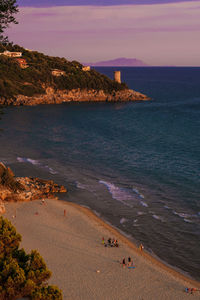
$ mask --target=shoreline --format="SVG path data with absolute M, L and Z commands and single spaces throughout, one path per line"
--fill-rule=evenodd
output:
M 43 104 L 56 104 L 76 102 L 81 103 L 85 102 L 92 103 L 104 102 L 115 103 L 141 101 L 146 101 L 151 100 L 149 97 L 139 92 L 130 89 L 126 89 L 119 91 L 112 91 L 109 93 L 102 90 L 96 90 L 92 89 L 92 90 L 83 89 L 77 88 L 79 89 L 65 90 L 56 90 L 51 87 L 45 89 L 45 94 L 39 94 L 31 96 L 19 95 L 21 94 L 15 96 L 11 98 L 0 97 L 0 105 L 5 106 L 33 106 Z
M 123 300 L 132 299 L 133 292 L 135 296 L 134 299 L 165 299 L 182 300 L 187 299 L 189 295 L 185 291 L 185 287 L 194 288 L 200 288 L 200 282 L 193 280 L 167 266 L 149 254 L 145 250 L 141 252 L 136 245 L 115 228 L 114 228 L 99 217 L 89 208 L 74 203 L 61 200 L 51 200 L 47 199 L 45 207 L 41 204 L 41 200 L 26 202 L 6 203 L 7 211 L 5 217 L 9 219 L 22 236 L 22 247 L 29 251 L 36 248 L 42 256 L 53 274 L 52 278 L 49 283 L 56 285 L 63 290 L 64 295 L 63 299 L 79 299 L 83 300 L 94 299 L 118 299 Z M 116 248 L 104 247 L 101 241 L 103 235 L 106 241 L 108 237 L 115 237 L 119 242 L 120 247 Z M 130 254 L 137 269 L 129 270 L 126 268 L 122 268 L 121 262 L 123 257 L 128 257 Z M 199 299 L 199 292 L 193 293 L 193 299 Z M 12 219 L 12 215 L 17 211 L 17 217 Z M 63 209 L 66 209 L 66 218 L 63 214 Z M 111 288 L 113 295 L 108 297 Z M 125 285 L 127 288 L 124 292 Z M 37 210 L 38 214 L 34 214 Z
M 137 254 L 142 256 L 143 258 L 164 270 L 169 273 L 176 278 L 185 281 L 194 286 L 200 288 L 200 282 L 186 275 L 185 275 L 177 270 L 175 270 L 175 267 L 169 265 L 165 262 L 160 259 L 155 257 L 152 255 L 146 250 L 143 251 L 139 250 L 138 246 L 132 241 L 122 232 L 111 224 L 109 224 L 104 220 L 99 217 L 89 208 L 82 206 L 78 204 L 61 200 L 58 201 L 68 202 L 66 203 L 80 210 L 90 218 L 91 218 L 102 226 L 107 229 L 111 232 L 116 236 L 120 237 L 120 240 L 124 242 L 126 244 L 137 253 Z

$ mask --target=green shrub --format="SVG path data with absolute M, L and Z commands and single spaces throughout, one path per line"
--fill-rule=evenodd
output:
M 16 230 L 12 224 L 6 219 L 0 216 L 0 300 L 15 300 L 21 297 L 27 297 L 31 299 L 38 300 L 62 300 L 62 292 L 55 286 L 47 286 L 47 280 L 51 277 L 51 272 L 47 268 L 45 263 L 43 259 L 40 255 L 36 250 L 30 252 L 32 253 L 27 255 L 24 249 L 19 249 L 19 245 L 21 241 L 21 236 L 17 234 Z
M 31 299 L 36 300 L 62 300 L 62 297 L 57 287 L 53 286 L 49 286 L 47 287 L 42 287 L 34 290 L 34 291 L 31 295 Z
M 23 188 L 21 184 L 15 179 L 14 174 L 10 168 L 8 167 L 7 169 L 1 162 L 0 164 L 0 185 L 2 185 L 14 191 L 21 190 L 23 190 Z

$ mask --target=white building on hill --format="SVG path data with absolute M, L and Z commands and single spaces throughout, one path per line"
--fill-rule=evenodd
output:
M 22 57 L 22 52 L 15 52 L 5 51 L 2 53 L 0 53 L 0 55 L 4 55 L 10 57 Z

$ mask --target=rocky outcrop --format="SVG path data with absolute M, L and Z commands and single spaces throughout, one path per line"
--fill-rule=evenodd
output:
M 6 209 L 5 211 L 5 206 L 3 202 L 4 201 L 0 201 L 0 215 L 5 213 Z
M 27 177 L 15 177 L 14 173 L 2 163 L 0 163 L 0 214 L 5 212 L 4 202 L 9 201 L 28 201 L 35 200 L 43 198 L 55 198 L 55 193 L 62 193 L 67 191 L 64 186 L 60 186 L 56 184 L 50 180 L 45 180 L 37 178 Z
M 78 89 L 68 90 L 55 90 L 50 87 L 48 87 L 45 94 L 36 95 L 31 97 L 26 96 L 22 95 L 18 95 L 13 98 L 7 99 L 9 98 L 0 98 L 0 105 L 13 105 L 17 106 L 22 105 L 32 105 L 30 106 L 41 104 L 58 104 L 66 102 L 123 102 L 132 101 L 147 100 L 151 100 L 147 96 L 138 92 L 128 89 L 120 91 L 114 91 L 110 93 L 106 93 L 102 90 L 99 91 L 95 90 L 82 90 Z

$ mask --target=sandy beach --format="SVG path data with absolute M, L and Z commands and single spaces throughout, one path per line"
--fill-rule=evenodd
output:
M 117 299 L 122 300 L 153 300 L 157 299 L 168 300 L 200 299 L 200 292 L 196 292 L 192 295 L 185 292 L 186 287 L 195 287 L 200 289 L 200 283 L 193 281 L 174 271 L 148 255 L 145 251 L 141 252 L 127 238 L 123 236 L 116 230 L 101 220 L 89 210 L 67 202 L 56 200 L 45 200 L 45 205 L 41 205 L 41 201 L 37 201 L 22 203 L 10 203 L 6 205 L 6 212 L 5 217 L 9 219 L 22 236 L 22 241 L 21 246 L 28 251 L 32 249 L 37 249 L 46 261 L 48 267 L 53 273 L 49 283 L 56 285 L 63 291 L 63 299 L 78 300 L 102 299 L 107 300 Z M 102 236 L 107 241 L 109 237 L 118 239 L 120 247 L 104 247 L 102 244 Z M 133 261 L 134 269 L 123 268 L 121 262 L 124 256 L 127 259 L 130 255 Z M 64 210 L 66 210 L 66 216 L 64 216 Z M 16 214 L 16 218 L 12 217 Z

